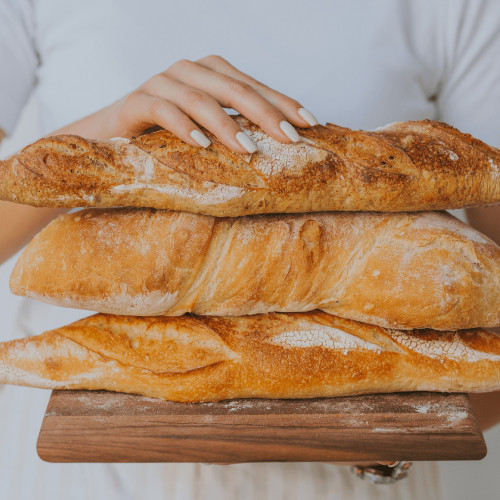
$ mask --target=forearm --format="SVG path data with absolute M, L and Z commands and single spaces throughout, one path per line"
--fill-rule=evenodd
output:
M 51 220 L 57 216 L 69 210 L 68 209 L 52 208 L 38 208 L 20 204 L 4 201 L 0 201 L 0 242 L 0 264 L 4 262 L 18 251 L 25 245 Z
M 471 208 L 465 210 L 467 220 L 470 225 L 484 234 L 500 245 L 500 203 L 492 206 Z M 492 330 L 500 334 L 500 327 L 498 328 L 492 328 Z
M 487 236 L 500 245 L 500 204 L 487 207 L 479 207 L 466 209 L 466 217 L 469 224 Z
M 500 245 L 500 205 L 496 205 L 489 207 L 482 207 L 467 209 L 466 214 L 469 224 L 483 233 Z M 500 424 L 500 391 L 496 392 L 483 394 L 470 394 L 471 401 L 479 422 L 480 426 L 483 431 Z M 500 334 L 500 329 L 492 329 Z
M 466 217 L 470 225 L 484 234 L 500 245 L 500 204 L 487 207 L 479 207 L 466 209 Z M 500 327 L 496 328 L 492 328 L 492 330 L 500 335 Z
M 500 424 L 500 391 L 478 394 L 469 394 L 471 402 L 477 417 L 481 430 L 485 431 L 499 424 Z

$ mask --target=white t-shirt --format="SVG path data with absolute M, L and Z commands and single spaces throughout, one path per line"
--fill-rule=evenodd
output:
M 0 126 L 10 135 L 28 97 L 34 92 L 38 103 L 43 133 L 47 133 L 111 103 L 181 58 L 194 59 L 217 53 L 245 72 L 301 102 L 323 122 L 329 121 L 353 128 L 372 128 L 399 120 L 431 118 L 443 120 L 493 145 L 500 146 L 500 64 L 500 2 L 453 0 L 377 0 L 353 1 L 255 0 L 251 3 L 226 0 L 197 1 L 109 0 L 0 0 Z M 417 464 L 409 479 L 391 487 L 376 487 L 355 479 L 345 468 L 324 464 L 247 464 L 224 467 L 187 464 L 125 465 L 45 464 L 35 457 L 34 443 L 48 396 L 47 392 L 7 386 L 0 391 L 0 497 L 5 500 L 115 498 L 235 499 L 358 498 L 440 498 L 436 469 L 430 464 Z M 26 301 L 21 320 L 23 333 L 40 333 L 46 328 L 65 324 L 57 309 Z

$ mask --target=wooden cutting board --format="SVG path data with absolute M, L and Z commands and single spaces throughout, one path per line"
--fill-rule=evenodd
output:
M 485 457 L 486 447 L 467 394 L 413 393 L 369 395 L 352 397 L 290 400 L 243 399 L 209 403 L 187 404 L 161 401 L 140 396 L 102 391 L 53 391 L 37 443 L 39 457 L 50 462 L 188 462 L 229 463 L 267 461 L 318 461 L 322 462 L 392 460 L 475 460 Z

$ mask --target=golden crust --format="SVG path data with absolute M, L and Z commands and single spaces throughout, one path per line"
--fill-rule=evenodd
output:
M 124 206 L 163 208 L 219 216 L 238 216 L 250 214 L 331 211 L 376 211 L 393 212 L 444 209 L 500 203 L 500 151 L 445 124 L 428 120 L 396 123 L 374 131 L 356 131 L 330 124 L 300 130 L 303 140 L 296 144 L 281 144 L 269 138 L 256 126 L 239 115 L 236 120 L 258 145 L 258 152 L 252 155 L 234 154 L 206 130 L 213 144 L 207 149 L 191 147 L 165 130 L 141 136 L 131 141 L 124 139 L 98 141 L 72 136 L 58 136 L 41 139 L 0 164 L 0 198 L 38 206 L 88 206 L 101 207 Z
M 98 315 L 38 336 L 0 344 L 0 382 L 49 388 L 104 389 L 184 402 L 212 401 L 243 397 L 288 398 L 325 397 L 369 393 L 423 390 L 452 392 L 473 391 L 482 392 L 500 389 L 500 336 L 482 329 L 454 332 L 417 331 L 413 332 L 394 331 L 339 318 L 316 311 L 307 313 L 271 314 L 242 317 L 165 317 L 147 318 Z M 213 346 L 208 341 L 204 347 L 209 351 L 215 346 L 225 345 L 228 355 L 223 359 L 187 372 L 174 370 L 158 373 L 156 362 L 143 359 L 141 367 L 129 363 L 129 359 L 120 355 L 110 355 L 104 338 L 110 337 L 114 345 L 123 344 L 116 352 L 130 349 L 127 333 L 131 328 L 153 352 L 160 353 L 166 346 L 157 332 L 166 332 L 179 327 L 177 342 L 183 343 L 182 331 L 189 328 L 211 331 Z M 166 348 L 167 365 L 176 366 L 182 361 L 173 359 L 184 355 L 183 351 Z M 75 327 L 88 334 L 74 338 Z
M 184 318 L 169 322 L 159 322 L 152 318 L 143 318 L 138 322 L 135 317 L 124 317 L 117 326 L 113 316 L 97 315 L 80 322 L 64 327 L 64 336 L 95 352 L 128 365 L 158 373 L 171 372 L 179 373 L 186 372 L 231 359 L 236 356 L 214 331 L 195 318 Z
M 297 312 L 317 309 L 366 323 L 402 329 L 423 328 L 447 330 L 500 326 L 500 248 L 492 241 L 448 214 L 435 212 L 387 214 L 379 213 L 331 213 L 251 216 L 232 219 L 150 209 L 92 209 L 59 217 L 38 234 L 21 255 L 11 275 L 11 290 L 15 293 L 58 305 L 126 315 L 179 315 L 189 312 L 206 315 L 242 315 L 276 311 Z

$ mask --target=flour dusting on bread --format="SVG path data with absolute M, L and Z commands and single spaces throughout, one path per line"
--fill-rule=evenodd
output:
M 413 351 L 428 357 L 440 360 L 442 362 L 448 359 L 456 361 L 465 361 L 471 363 L 482 361 L 500 362 L 500 355 L 476 350 L 464 343 L 460 337 L 459 333 L 455 332 L 446 336 L 443 334 L 442 338 L 429 340 L 423 337 L 419 336 L 418 332 L 408 333 L 402 331 L 392 330 L 391 334 L 394 340 Z
M 149 190 L 162 194 L 179 199 L 196 200 L 205 204 L 219 204 L 242 196 L 246 192 L 243 188 L 236 186 L 232 186 L 223 184 L 208 186 L 206 191 L 202 192 L 190 188 L 172 184 L 162 184 L 147 182 L 136 182 L 134 183 L 117 185 L 111 188 L 111 191 L 115 193 L 127 193 L 131 194 L 141 192 L 145 195 Z
M 128 168 L 136 173 L 136 180 L 140 182 L 148 182 L 154 179 L 156 172 L 156 165 L 160 163 L 153 156 L 148 154 L 133 144 L 126 138 L 117 137 L 109 140 L 110 143 L 115 147 L 117 152 L 122 159 L 123 166 Z
M 334 327 L 306 322 L 299 322 L 295 325 L 295 329 L 282 332 L 268 340 L 269 343 L 286 348 L 305 348 L 322 347 L 328 349 L 336 349 L 346 354 L 352 350 L 366 349 L 371 351 L 382 352 L 382 348 L 375 344 L 366 341 L 356 336 Z
M 312 163 L 318 163 L 326 159 L 328 153 L 303 141 L 290 144 L 284 144 L 277 141 L 267 135 L 258 129 L 247 129 L 243 128 L 256 145 L 258 149 L 258 154 L 252 156 L 251 165 L 267 176 L 272 176 L 281 173 L 290 176 L 301 176 L 304 172 Z

